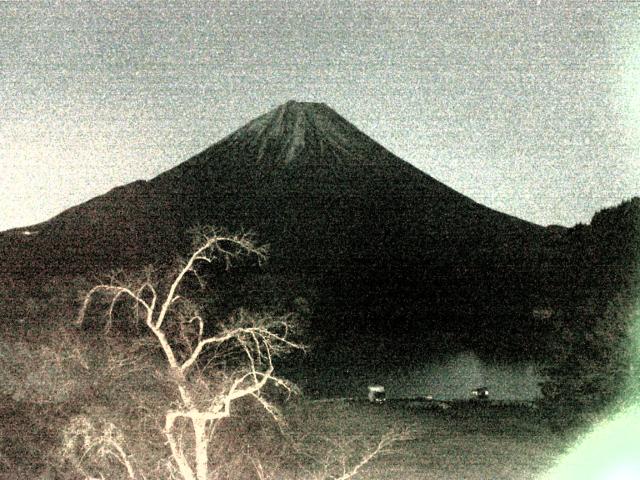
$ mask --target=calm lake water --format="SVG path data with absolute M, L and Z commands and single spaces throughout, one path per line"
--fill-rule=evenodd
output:
M 313 396 L 348 397 L 366 397 L 368 385 L 379 384 L 385 387 L 387 398 L 422 396 L 431 395 L 436 399 L 450 400 L 470 398 L 472 389 L 479 387 L 488 387 L 490 399 L 509 401 L 531 401 L 540 397 L 539 383 L 544 378 L 536 372 L 536 365 L 524 363 L 493 363 L 485 362 L 472 352 L 463 352 L 456 355 L 447 357 L 418 366 L 406 367 L 399 366 L 389 367 L 381 363 L 377 365 L 356 365 L 343 368 L 331 368 L 331 365 L 319 370 L 316 377 L 302 382 L 303 386 L 307 383 L 306 393 Z

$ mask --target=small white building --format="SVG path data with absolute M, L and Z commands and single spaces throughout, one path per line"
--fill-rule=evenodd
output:
M 385 402 L 386 398 L 386 394 L 384 386 L 380 385 L 370 385 L 368 388 L 368 399 L 370 403 L 381 403 Z

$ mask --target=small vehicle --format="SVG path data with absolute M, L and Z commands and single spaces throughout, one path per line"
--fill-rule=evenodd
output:
M 488 400 L 489 396 L 489 392 L 487 388 L 485 387 L 479 387 L 471 391 L 471 396 L 473 400 Z
M 368 387 L 368 399 L 370 403 L 375 403 L 380 404 L 386 402 L 386 395 L 384 386 L 378 385 L 372 385 Z

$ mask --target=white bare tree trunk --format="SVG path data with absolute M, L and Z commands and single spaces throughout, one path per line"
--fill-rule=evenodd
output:
M 208 444 L 209 442 L 207 432 L 206 433 L 207 420 L 198 416 L 191 418 L 195 435 L 195 450 L 196 472 L 197 480 L 208 480 Z
M 289 390 L 288 384 L 274 375 L 272 356 L 303 347 L 289 340 L 290 327 L 287 317 L 277 317 L 269 315 L 252 316 L 241 313 L 237 318 L 237 324 L 222 328 L 218 336 L 204 337 L 204 321 L 196 307 L 179 295 L 180 287 L 186 275 L 190 273 L 198 277 L 195 267 L 198 262 L 210 263 L 218 257 L 226 262 L 242 253 L 255 254 L 260 261 L 265 256 L 264 249 L 254 246 L 250 238 L 246 236 L 221 236 L 213 234 L 211 230 L 206 230 L 200 235 L 201 243 L 174 276 L 165 295 L 159 295 L 149 275 L 136 285 L 115 282 L 94 286 L 86 296 L 78 318 L 81 324 L 94 294 L 109 295 L 111 299 L 106 328 L 110 328 L 115 305 L 121 297 L 132 299 L 136 308 L 144 311 L 144 322 L 157 341 L 166 358 L 170 374 L 179 395 L 181 406 L 177 409 L 171 409 L 166 413 L 164 433 L 171 451 L 172 458 L 183 480 L 209 480 L 208 446 L 210 441 L 208 430 L 211 422 L 231 415 L 231 405 L 235 400 L 249 396 L 255 398 L 275 419 L 279 419 L 276 408 L 260 395 L 261 389 L 270 382 Z M 197 389 L 193 389 L 189 377 L 201 354 L 210 346 L 219 346 L 223 344 L 233 344 L 246 359 L 246 368 L 237 369 L 229 388 L 211 398 L 200 398 Z M 193 429 L 194 437 L 193 455 L 195 466 L 191 464 L 176 433 L 176 422 L 179 418 L 189 421 Z M 167 338 L 167 332 L 176 332 L 176 326 L 181 343 L 171 343 L 176 338 Z M 167 330 L 167 324 L 173 325 L 174 330 Z M 233 245 L 235 249 L 231 250 L 224 245 Z M 195 332 L 185 326 L 195 326 Z
M 174 434 L 173 429 L 175 421 L 178 417 L 174 412 L 169 412 L 166 417 L 165 428 L 165 436 L 169 444 L 173 460 L 176 464 L 183 480 L 197 480 L 190 465 L 185 457 L 181 447 L 179 446 Z

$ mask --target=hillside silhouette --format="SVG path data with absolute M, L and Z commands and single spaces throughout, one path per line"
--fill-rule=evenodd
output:
M 246 292 L 246 283 L 261 277 L 278 298 L 306 297 L 312 299 L 312 329 L 326 345 L 344 344 L 344 351 L 398 352 L 397 345 L 403 345 L 401 356 L 469 348 L 491 356 L 542 356 L 548 322 L 533 312 L 569 300 L 568 277 L 591 278 L 589 271 L 594 263 L 574 247 L 577 234 L 583 247 L 592 241 L 592 226 L 581 226 L 584 232 L 560 227 L 543 227 L 487 208 L 430 177 L 385 149 L 326 105 L 290 101 L 261 116 L 190 159 L 148 181 L 135 181 L 67 210 L 42 224 L 1 233 L 0 246 L 4 251 L 6 273 L 19 277 L 43 278 L 50 274 L 83 274 L 169 262 L 190 248 L 189 230 L 196 225 L 211 225 L 231 231 L 254 231 L 258 242 L 270 244 L 270 261 L 262 271 L 246 271 L 239 284 L 232 284 L 236 292 Z

